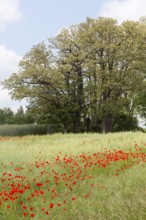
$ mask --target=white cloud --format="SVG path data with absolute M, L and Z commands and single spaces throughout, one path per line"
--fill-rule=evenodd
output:
M 0 45 L 0 81 L 1 81 L 6 78 L 8 77 L 14 72 L 18 70 L 18 66 L 20 59 L 21 61 L 21 56 L 18 55 L 14 52 L 7 49 L 6 49 L 4 45 Z
M 0 80 L 1 82 L 5 79 L 9 77 L 12 73 L 17 71 L 18 69 L 18 65 L 21 59 L 21 56 L 18 55 L 14 52 L 7 49 L 4 45 L 0 45 Z M 11 99 L 10 94 L 9 96 L 9 91 L 5 89 L 2 89 L 2 86 L 0 86 L 0 108 L 9 107 L 13 110 L 16 111 L 16 110 L 20 105 L 20 104 L 24 106 L 26 103 L 25 101 L 20 103 L 21 102 L 19 102 L 12 100 Z
M 17 21 L 22 15 L 22 14 L 19 9 L 19 0 L 0 0 L 0 30 L 3 30 L 6 24 L 10 22 Z
M 17 55 L 14 51 L 8 50 L 5 46 L 5 45 L 0 44 L 0 82 L 9 77 L 12 73 L 17 71 L 18 69 L 18 65 L 21 58 L 21 56 Z M 0 0 L 0 31 L 4 31 L 3 30 L 6 26 L 8 23 L 16 21 L 20 19 L 22 15 L 22 14 L 19 9 L 19 4 L 20 0 Z M 19 102 L 11 100 L 11 98 L 9 94 L 9 91 L 5 89 L 2 89 L 2 86 L 0 86 L 0 108 L 9 107 L 13 110 L 16 111 L 16 109 L 21 105 L 19 104 L 25 105 L 25 102 Z
M 9 94 L 9 91 L 7 90 L 2 90 L 1 86 L 0 89 L 0 108 L 8 108 L 12 109 L 12 111 L 16 112 L 19 107 L 22 106 L 23 106 L 24 110 L 25 109 L 27 102 L 25 100 L 21 101 L 18 101 L 12 100 Z
M 146 15 L 146 0 L 106 0 L 103 4 L 101 9 L 99 13 L 101 15 L 99 16 L 107 17 L 111 17 L 117 19 L 119 23 L 123 22 L 125 20 L 137 20 L 141 17 Z

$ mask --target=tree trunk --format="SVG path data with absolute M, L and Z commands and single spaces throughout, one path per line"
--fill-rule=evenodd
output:
M 74 119 L 73 124 L 73 128 L 75 133 L 79 133 L 80 131 L 80 113 L 78 112 L 76 112 L 76 117 Z
M 106 116 L 103 116 L 102 118 L 101 131 L 102 133 L 106 133 L 107 124 L 107 120 Z
M 63 133 L 66 134 L 67 133 L 68 125 L 68 124 L 65 120 L 63 123 L 64 129 Z
M 106 133 L 111 132 L 113 127 L 114 119 L 112 116 L 108 116 L 107 118 L 107 116 L 103 116 L 102 120 L 101 131 L 102 133 Z
M 114 120 L 113 116 L 109 116 L 107 121 L 107 125 L 106 132 L 112 132 L 112 131 Z

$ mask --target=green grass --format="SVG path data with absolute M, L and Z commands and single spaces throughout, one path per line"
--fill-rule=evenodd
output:
M 0 138 L 0 173 L 1 177 L 0 182 L 0 215 L 0 220 L 17 220 L 21 219 L 50 220 L 116 220 L 146 220 L 146 167 L 146 137 L 144 133 L 139 132 L 135 133 L 131 132 L 124 133 L 106 134 L 58 134 L 42 136 L 28 136 L 20 138 Z M 8 197 L 8 193 L 11 197 L 20 196 L 12 202 L 12 198 L 4 201 Z M 29 185 L 29 188 L 22 192 L 17 191 Z M 50 203 L 54 204 L 54 208 L 50 208 Z M 15 192 L 11 194 L 12 188 Z M 30 214 L 36 214 L 31 217 Z

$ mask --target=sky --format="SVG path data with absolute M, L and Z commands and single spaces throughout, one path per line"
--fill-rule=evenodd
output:
M 99 16 L 116 18 L 120 24 L 122 22 L 125 20 L 137 20 L 141 17 L 146 15 L 146 0 L 52 0 L 0 0 L 0 82 L 8 78 L 13 73 L 18 71 L 18 65 L 20 61 L 23 57 L 32 47 L 32 46 L 42 42 L 42 41 L 47 42 L 47 39 L 51 37 L 56 36 L 62 28 L 67 27 L 71 25 L 78 24 L 85 21 L 87 17 L 98 18 Z M 8 90 L 4 90 L 0 85 L 0 109 L 5 107 L 10 108 L 15 111 L 21 106 L 19 105 L 25 106 L 27 102 L 23 101 L 20 102 L 12 100 Z

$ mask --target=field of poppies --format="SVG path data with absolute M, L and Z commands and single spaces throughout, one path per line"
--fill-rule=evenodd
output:
M 76 135 L 70 134 L 65 135 L 61 134 L 41 136 L 11 137 L 0 137 L 0 220 L 18 220 L 22 219 L 47 220 L 125 220 L 146 220 L 146 134 L 138 132 L 136 133 L 128 133 L 106 134 L 80 134 Z

